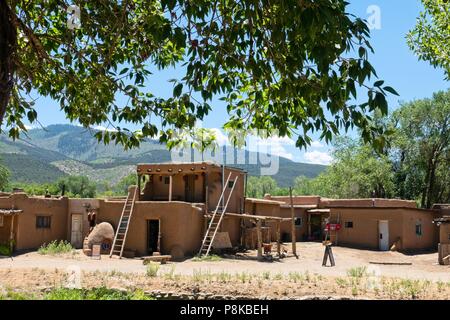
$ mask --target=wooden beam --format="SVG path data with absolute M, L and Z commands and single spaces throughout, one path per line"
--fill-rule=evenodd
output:
M 262 226 L 261 220 L 258 220 L 257 223 L 257 256 L 258 260 L 261 260 L 262 258 L 262 239 L 261 224 Z
M 266 216 L 254 215 L 246 214 L 228 213 L 228 212 L 223 215 L 226 217 L 236 218 L 245 219 L 261 220 L 268 221 L 274 221 L 287 222 L 291 222 L 291 218 L 284 218 L 278 217 Z M 209 214 L 206 216 L 210 217 L 213 215 Z
M 172 201 L 173 181 L 173 177 L 171 174 L 169 177 L 169 197 L 168 201 L 170 202 Z
M 292 191 L 292 187 L 290 187 L 289 190 L 290 197 L 291 215 L 292 222 L 291 223 L 291 234 L 292 250 L 293 254 L 297 257 L 296 248 L 296 243 L 295 216 L 293 201 Z

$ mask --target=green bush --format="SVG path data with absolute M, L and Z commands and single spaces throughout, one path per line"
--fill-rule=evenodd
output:
M 9 244 L 0 244 L 0 256 L 11 256 L 12 254 L 11 245 Z
M 43 255 L 54 255 L 68 253 L 72 252 L 74 249 L 70 243 L 62 240 L 60 241 L 55 240 L 47 244 L 42 245 L 38 250 L 38 254 L 39 253 Z

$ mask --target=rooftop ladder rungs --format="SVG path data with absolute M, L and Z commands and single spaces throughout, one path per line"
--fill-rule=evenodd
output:
M 123 208 L 119 223 L 118 223 L 112 247 L 110 253 L 110 259 L 114 253 L 118 253 L 120 259 L 122 257 L 125 245 L 127 233 L 128 233 L 129 225 L 134 208 L 135 201 L 137 201 L 138 189 L 135 185 L 129 189 L 129 192 Z M 116 250 L 116 248 L 120 248 L 120 250 Z
M 226 183 L 225 183 L 217 205 L 214 211 L 205 234 L 201 247 L 199 251 L 199 257 L 205 252 L 205 256 L 208 256 L 218 230 L 219 230 L 224 214 L 225 215 L 229 202 L 231 198 L 238 179 L 238 175 L 234 181 L 231 190 L 226 201 L 225 206 L 220 205 L 224 196 L 226 188 L 227 190 L 232 173 L 230 172 L 227 179 Z M 217 216 L 220 220 L 216 221 Z M 219 213 L 221 214 L 219 216 L 216 214 Z

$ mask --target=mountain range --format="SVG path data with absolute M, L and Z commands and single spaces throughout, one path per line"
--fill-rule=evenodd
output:
M 0 160 L 11 172 L 11 182 L 40 183 L 52 182 L 63 176 L 70 175 L 84 175 L 99 183 L 116 184 L 120 179 L 133 172 L 137 163 L 159 163 L 171 161 L 171 154 L 164 145 L 154 140 L 147 140 L 142 143 L 139 148 L 125 151 L 120 145 L 98 143 L 94 135 L 96 130 L 65 124 L 59 124 L 41 128 L 32 129 L 28 131 L 27 135 L 18 140 L 13 141 L 4 135 L 0 135 Z M 285 187 L 291 185 L 295 177 L 302 175 L 309 177 L 315 177 L 327 167 L 315 164 L 299 163 L 280 157 L 278 173 L 273 176 L 279 186 Z M 261 168 L 261 164 L 247 164 L 243 165 L 235 164 L 234 167 L 239 167 L 248 171 L 249 175 L 258 176 Z M 260 155 L 245 151 L 246 163 L 253 157 L 257 157 Z

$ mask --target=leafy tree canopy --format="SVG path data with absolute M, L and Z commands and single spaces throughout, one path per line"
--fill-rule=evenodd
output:
M 396 166 L 396 184 L 398 188 L 398 195 L 403 198 L 419 198 L 423 207 L 430 207 L 435 203 L 445 203 L 450 202 L 450 89 L 448 92 L 436 92 L 431 99 L 423 99 L 403 104 L 392 116 L 391 120 L 396 129 L 391 152 L 391 156 Z
M 450 33 L 450 2 L 446 0 L 422 0 L 424 8 L 417 20 L 417 24 L 409 33 L 407 37 L 408 43 L 410 47 L 418 56 L 421 60 L 429 61 L 434 67 L 442 67 L 445 71 L 447 75 L 447 79 L 450 79 L 450 47 L 449 43 Z
M 326 171 L 313 179 L 308 179 L 304 177 L 297 177 L 294 184 L 294 190 L 296 194 L 309 195 L 317 195 L 335 198 L 362 198 L 379 197 L 381 198 L 394 196 L 393 172 L 391 163 L 387 156 L 376 154 L 373 149 L 363 143 L 349 139 L 338 139 L 334 144 L 334 150 L 333 155 L 334 161 Z
M 4 191 L 8 184 L 9 178 L 10 173 L 8 169 L 0 164 L 0 191 Z
M 83 198 L 94 198 L 96 195 L 96 185 L 94 182 L 90 181 L 88 177 L 84 176 L 70 176 L 59 179 L 57 183 L 58 188 L 61 192 L 65 188 L 65 195 L 67 196 Z
M 365 22 L 347 12 L 347 2 L 343 0 L 288 0 L 278 1 L 256 0 L 189 0 L 69 1 L 53 0 L 44 1 L 0 0 L 0 124 L 16 139 L 25 128 L 22 120 L 36 121 L 37 115 L 29 95 L 34 92 L 58 101 L 67 118 L 88 127 L 110 122 L 118 130 L 98 132 L 97 138 L 105 143 L 114 142 L 133 147 L 146 137 L 158 137 L 165 142 L 173 140 L 177 129 L 192 129 L 197 119 L 201 119 L 211 111 L 210 101 L 215 97 L 225 101 L 229 117 L 224 125 L 226 131 L 264 129 L 270 133 L 276 130 L 280 136 L 298 134 L 297 146 L 303 147 L 311 142 L 310 133 L 317 130 L 328 143 L 340 129 L 359 128 L 365 141 L 371 141 L 376 148 L 386 142 L 381 129 L 370 120 L 369 111 L 377 110 L 387 113 L 386 93 L 397 93 L 381 80 L 370 82 L 377 74 L 367 58 L 373 50 L 369 42 L 369 30 Z M 158 75 L 152 73 L 175 66 L 184 71 L 184 77 L 174 80 L 172 97 L 162 97 L 146 85 L 146 81 Z M 81 27 L 73 30 L 69 29 L 67 9 L 72 2 L 80 8 Z M 367 95 L 367 101 L 355 103 L 358 88 L 363 88 Z M 139 125 L 140 130 L 132 131 L 125 128 L 131 124 Z

